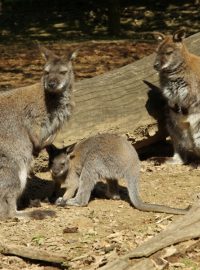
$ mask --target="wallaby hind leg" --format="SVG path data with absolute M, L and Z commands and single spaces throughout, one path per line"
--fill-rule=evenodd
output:
M 2 199 L 1 197 L 0 205 L 1 203 L 0 212 L 0 219 L 5 219 L 18 217 L 16 218 L 27 218 L 29 215 L 24 211 L 18 211 L 17 208 L 17 202 L 18 194 L 10 193 L 11 194 L 6 194 Z
M 11 196 L 10 194 L 6 197 L 7 209 L 7 214 L 6 218 L 13 218 L 15 217 L 19 219 L 29 218 L 36 219 L 43 219 L 47 217 L 53 217 L 55 216 L 55 212 L 50 210 L 35 210 L 30 212 L 24 211 L 18 211 L 16 208 L 16 206 L 17 196 Z
M 0 202 L 1 205 L 0 210 L 0 219 L 2 220 L 10 218 L 14 218 L 17 217 L 16 200 L 15 198 L 8 197 L 4 197 Z
M 90 168 L 88 169 L 84 167 L 81 173 L 79 180 L 79 187 L 76 195 L 74 198 L 70 199 L 65 203 L 68 205 L 81 206 L 85 206 L 88 204 L 91 194 L 92 191 L 96 182 L 98 181 L 98 175 L 95 171 Z
M 25 211 L 17 211 L 17 200 L 23 189 L 26 183 L 26 174 L 24 170 L 18 170 L 18 165 L 15 168 L 13 163 L 11 168 L 7 167 L 3 164 L 0 170 L 0 219 L 16 218 L 29 218 L 40 219 L 44 218 L 48 216 L 53 216 L 56 214 L 52 211 L 38 211 L 27 212 Z M 17 170 L 18 171 L 18 175 L 16 174 Z
M 65 187 L 66 185 L 66 191 L 63 196 L 63 197 L 58 198 L 56 201 L 56 205 L 62 206 L 66 205 L 66 202 L 70 199 L 74 197 L 75 193 L 77 190 L 79 186 L 79 176 L 75 173 L 70 173 L 66 180 Z
M 16 175 L 14 166 L 13 164 L 13 168 L 6 167 L 3 163 L 0 171 L 0 217 L 1 219 L 8 218 L 12 218 L 16 216 L 17 210 L 17 199 L 21 192 L 21 185 L 20 180 Z
M 106 197 L 114 200 L 118 200 L 120 199 L 119 190 L 118 180 L 114 179 L 106 179 L 107 181 L 107 186 Z
M 9 195 L 8 195 L 6 200 L 7 202 L 8 216 L 6 217 L 11 218 L 12 218 L 16 217 L 21 219 L 26 218 L 28 217 L 27 213 L 24 211 L 18 211 L 16 207 L 16 200 L 17 200 L 16 198 Z
M 0 220 L 1 220 L 5 219 L 9 217 L 9 209 L 8 204 L 5 198 L 4 197 L 0 199 Z
M 13 194 L 8 194 L 8 195 L 6 199 L 8 208 L 8 217 L 10 218 L 17 217 L 17 196 L 13 196 Z

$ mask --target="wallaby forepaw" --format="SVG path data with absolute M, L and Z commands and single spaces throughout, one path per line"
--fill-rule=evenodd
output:
M 165 163 L 168 158 L 169 157 L 152 157 L 147 160 L 151 162 L 156 166 L 158 166 L 164 163 Z
M 121 199 L 119 194 L 113 194 L 112 197 L 113 200 L 120 200 Z
M 66 201 L 61 197 L 60 197 L 56 200 L 55 204 L 58 206 L 65 206 L 66 205 Z
M 109 193 L 104 194 L 106 195 L 106 198 L 114 200 L 120 200 L 121 199 L 119 194 L 114 194 L 107 192 Z

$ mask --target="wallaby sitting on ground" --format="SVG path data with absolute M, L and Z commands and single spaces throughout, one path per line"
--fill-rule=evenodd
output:
M 186 33 L 182 30 L 179 30 L 172 35 L 174 36 L 166 36 L 162 34 L 156 34 L 161 41 L 157 51 L 157 55 L 154 64 L 154 68 L 159 72 L 161 92 L 167 101 L 167 105 L 166 109 L 167 113 L 167 127 L 174 146 L 174 155 L 170 162 L 175 163 L 187 163 L 191 161 L 200 161 L 200 57 L 193 54 L 189 53 L 183 42 Z
M 46 60 L 44 71 L 41 82 L 36 84 L 0 93 L 0 218 L 9 218 L 23 216 L 33 216 L 38 214 L 38 211 L 29 213 L 24 211 L 17 211 L 16 203 L 26 184 L 27 175 L 29 171 L 33 152 L 38 151 L 45 146 L 52 142 L 57 132 L 63 124 L 70 116 L 73 104 L 72 99 L 73 82 L 74 78 L 71 61 L 74 55 L 65 58 L 61 58 L 45 48 L 41 48 Z
M 126 180 L 130 199 L 133 205 L 139 210 L 148 211 L 163 212 L 177 214 L 185 214 L 188 209 L 181 209 L 168 207 L 168 206 L 146 203 L 142 201 L 139 195 L 138 187 L 140 168 L 140 162 L 137 154 L 131 143 L 127 141 L 127 139 L 121 136 L 112 134 L 100 134 L 86 139 L 75 145 L 72 153 L 68 154 L 66 152 L 66 148 L 58 149 L 54 146 L 48 146 L 47 149 L 50 159 L 50 168 L 52 172 L 52 176 L 55 181 L 58 181 L 58 185 L 63 181 L 67 189 L 63 197 L 57 199 L 57 204 L 62 206 L 66 205 L 85 206 L 87 205 L 90 198 L 91 192 L 99 179 L 107 179 L 108 189 L 107 194 L 110 198 L 119 199 L 118 186 L 118 180 L 122 178 Z M 77 191 L 75 198 L 74 196 L 76 191 Z

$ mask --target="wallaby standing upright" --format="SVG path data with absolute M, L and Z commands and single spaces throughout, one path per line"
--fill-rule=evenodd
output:
M 32 158 L 33 151 L 38 151 L 45 146 L 52 142 L 57 132 L 63 124 L 70 116 L 73 105 L 72 96 L 74 78 L 71 60 L 73 59 L 74 54 L 62 58 L 56 55 L 46 48 L 41 48 L 43 55 L 45 56 L 46 62 L 41 82 L 36 84 L 0 93 L 0 218 L 9 218 L 21 216 L 34 216 L 35 211 L 30 213 L 23 211 L 17 211 L 16 201 L 24 189 Z
M 186 33 L 182 30 L 179 30 L 172 35 L 174 36 L 166 36 L 162 34 L 157 34 L 162 43 L 158 47 L 156 59 L 155 58 L 154 67 L 159 73 L 161 91 L 167 102 L 167 127 L 174 146 L 174 155 L 170 162 L 175 163 L 187 163 L 191 161 L 200 161 L 200 57 L 193 54 L 189 53 L 183 42 Z
M 125 138 L 121 136 L 113 134 L 100 134 L 86 139 L 74 146 L 74 150 L 68 156 L 66 152 L 66 148 L 58 149 L 54 146 L 48 146 L 47 150 L 50 157 L 50 167 L 53 178 L 56 182 L 59 178 L 59 183 L 63 181 L 67 189 L 63 197 L 57 199 L 57 204 L 62 206 L 67 205 L 83 206 L 87 205 L 92 191 L 96 183 L 101 179 L 106 179 L 108 186 L 107 196 L 114 199 L 120 198 L 118 191 L 118 179 L 126 179 L 129 196 L 132 203 L 138 210 L 161 212 L 177 214 L 185 214 L 188 209 L 173 208 L 163 205 L 144 203 L 139 196 L 138 186 L 140 169 L 140 162 L 137 153 L 129 141 Z M 73 196 L 77 190 L 76 197 Z

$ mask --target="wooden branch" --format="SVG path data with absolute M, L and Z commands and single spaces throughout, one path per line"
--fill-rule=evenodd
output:
M 163 112 L 163 101 L 160 96 L 158 85 L 158 75 L 153 68 L 153 62 L 156 55 L 151 55 L 138 61 L 120 68 L 96 77 L 80 81 L 75 84 L 75 100 L 76 106 L 72 117 L 70 121 L 58 136 L 55 142 L 58 146 L 67 145 L 76 142 L 85 137 L 101 132 L 131 133 L 131 135 L 135 141 L 137 149 L 165 138 L 166 134 Z M 200 34 L 198 33 L 188 38 L 186 42 L 190 51 L 198 54 L 200 45 Z
M 9 244 L 5 244 L 1 242 L 0 245 L 0 253 L 6 255 L 13 255 L 28 259 L 40 261 L 44 261 L 44 262 L 61 264 L 67 262 L 67 258 L 63 256 L 60 256 L 60 255 L 53 252 L 43 251 L 45 250 L 37 249 L 32 247 L 28 247 L 20 245 Z
M 158 251 L 162 249 L 171 245 L 176 244 L 188 240 L 200 237 L 200 205 L 196 204 L 190 209 L 186 215 L 179 217 L 176 221 L 171 224 L 163 231 L 154 237 L 140 245 L 131 252 L 120 258 L 114 262 L 109 263 L 101 270 L 114 270 L 117 265 L 128 263 L 126 264 L 128 265 L 130 259 L 148 257 Z M 121 270 L 123 269 L 118 268 Z
M 99 268 L 102 270 L 137 270 L 155 270 L 155 267 L 151 259 L 147 258 L 145 258 L 134 264 L 129 264 L 131 263 L 127 260 L 125 259 L 120 259 L 115 261 L 108 264 L 103 267 Z
M 142 260 L 133 265 L 126 269 L 127 270 L 155 270 L 155 266 L 152 261 L 151 259 L 146 259 L 146 258 Z
M 168 246 L 181 242 L 198 237 L 200 237 L 200 206 L 198 205 L 194 205 L 187 214 L 179 218 L 174 222 L 168 226 L 165 230 L 161 232 L 157 235 L 151 239 L 144 243 L 138 247 L 132 252 L 127 254 L 122 258 L 127 258 L 132 259 L 130 258 L 148 257 L 154 253 Z

